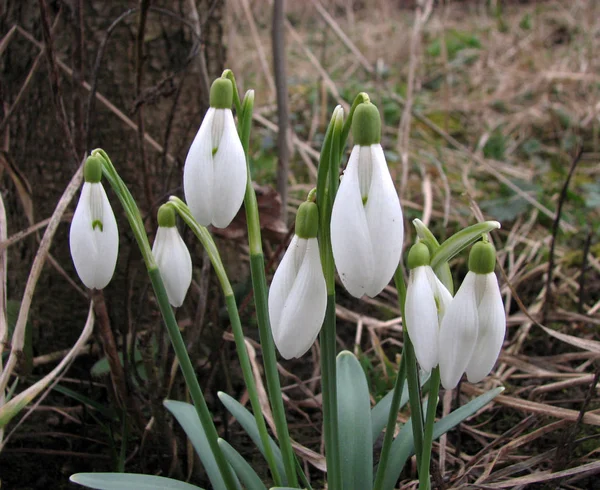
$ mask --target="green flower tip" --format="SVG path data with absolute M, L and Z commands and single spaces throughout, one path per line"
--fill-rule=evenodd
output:
M 352 120 L 352 132 L 355 144 L 362 146 L 368 146 L 380 143 L 381 139 L 381 121 L 379 112 L 377 108 L 374 104 L 368 102 L 359 104 L 356 108 Z
M 102 157 L 95 155 L 90 155 L 87 159 L 84 166 L 84 178 L 85 182 L 92 183 L 98 183 L 101 181 L 102 173 L 102 166 L 103 162 Z
M 173 205 L 169 203 L 165 203 L 159 207 L 157 215 L 158 225 L 161 227 L 174 227 L 176 224 L 175 211 Z
M 317 236 L 318 228 L 318 206 L 313 202 L 305 202 L 300 205 L 297 212 L 295 226 L 295 233 L 298 237 L 303 239 L 314 238 Z
M 484 241 L 479 241 L 473 245 L 470 252 L 468 265 L 469 270 L 477 274 L 488 274 L 494 272 L 496 257 L 496 252 L 494 247 L 490 242 Z
M 210 90 L 210 107 L 218 109 L 231 109 L 233 101 L 233 86 L 231 81 L 226 78 L 218 78 L 213 83 Z
M 420 266 L 429 265 L 430 263 L 430 253 L 428 248 L 423 242 L 419 242 L 414 245 L 411 248 L 408 255 L 407 262 L 408 268 L 412 270 L 413 269 Z

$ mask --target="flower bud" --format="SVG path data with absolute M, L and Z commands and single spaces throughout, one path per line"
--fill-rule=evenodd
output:
M 415 350 L 415 354 L 420 365 L 423 370 L 429 372 L 439 364 L 438 344 L 440 325 L 446 309 L 452 300 L 451 294 L 436 276 L 429 265 L 430 255 L 428 248 L 424 243 L 420 242 L 412 246 L 407 260 L 410 271 L 407 287 L 405 307 L 405 320 L 407 329 Z
M 247 177 L 246 157 L 238 134 L 231 109 L 233 92 L 232 81 L 220 77 L 212 84 L 210 97 L 211 105 L 189 150 L 184 167 L 184 192 L 187 203 L 195 219 L 203 226 L 213 225 L 218 228 L 224 228 L 229 225 L 241 207 L 246 189 Z
M 327 303 L 327 291 L 321 263 L 317 238 L 318 222 L 318 208 L 314 202 L 305 202 L 299 207 L 296 219 L 296 232 L 274 276 L 269 292 L 268 305 L 274 342 L 282 357 L 286 359 L 301 357 L 313 344 L 321 328 L 325 315 Z
M 102 159 L 98 156 L 89 156 L 84 167 L 84 183 L 79 201 L 72 219 L 69 236 L 71 255 L 77 272 L 81 280 L 88 288 L 102 289 L 110 282 L 115 270 L 118 253 L 119 238 L 116 220 L 105 191 L 100 181 L 102 173 Z
M 165 203 L 158 210 L 158 229 L 152 250 L 167 293 L 168 299 L 172 306 L 178 307 L 182 305 L 192 280 L 192 263 L 190 254 L 176 227 L 175 212 L 171 204 Z
M 399 200 L 380 143 L 381 124 L 377 109 L 372 103 L 360 103 L 354 112 L 352 128 L 356 144 L 352 151 L 334 202 L 331 219 L 331 238 L 334 260 L 341 280 L 347 290 L 355 297 L 366 295 L 373 297 L 380 293 L 389 282 L 398 266 L 402 249 L 403 235 L 403 218 Z

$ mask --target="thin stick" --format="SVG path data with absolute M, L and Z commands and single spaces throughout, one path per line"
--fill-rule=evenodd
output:
M 19 313 L 12 337 L 12 345 L 10 354 L 8 360 L 4 369 L 0 375 L 0 392 L 6 390 L 9 378 L 19 359 L 22 355 L 22 351 L 25 340 L 25 330 L 31 304 L 36 285 L 43 268 L 45 262 L 55 233 L 65 211 L 81 184 L 83 173 L 83 161 L 79 168 L 72 178 L 62 195 L 52 215 L 51 220 L 46 229 L 41 241 L 31 268 L 23 296 Z
M 407 83 L 406 100 L 400 124 L 398 130 L 398 150 L 401 156 L 402 168 L 402 174 L 399 193 L 401 199 L 408 180 L 409 162 L 409 143 L 411 120 L 413 97 L 416 73 L 418 65 L 420 44 L 421 44 L 421 32 L 431 13 L 433 5 L 433 0 L 427 0 L 423 7 L 418 1 L 411 37 L 410 50 L 409 69 L 407 79 Z
M 282 200 L 281 213 L 282 220 L 287 223 L 288 182 L 289 164 L 288 128 L 289 124 L 288 93 L 286 71 L 285 40 L 283 24 L 284 20 L 285 0 L 274 0 L 273 8 L 272 35 L 273 63 L 274 67 L 277 101 L 278 133 L 277 143 L 278 147 L 277 188 Z
M 50 24 L 50 15 L 46 0 L 38 0 L 41 16 L 42 30 L 46 48 L 46 57 L 49 67 L 49 77 L 52 89 L 53 99 L 56 110 L 57 119 L 66 140 L 66 150 L 70 153 L 73 158 L 74 162 L 79 162 L 80 158 L 77 153 L 70 128 L 62 94 L 53 44 L 53 36 Z
M 550 246 L 545 294 L 542 315 L 542 322 L 545 326 L 547 322 L 548 315 L 552 300 L 552 282 L 554 270 L 555 254 L 555 245 L 560 223 L 563 205 L 566 199 L 568 188 L 572 177 L 575 171 L 577 165 L 581 158 L 583 151 L 583 146 L 581 146 L 572 160 L 570 168 L 566 179 L 561 191 L 558 202 L 552 229 L 552 237 Z

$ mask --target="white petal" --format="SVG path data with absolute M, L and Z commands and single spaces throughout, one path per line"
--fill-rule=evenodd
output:
M 371 282 L 374 268 L 374 260 L 369 231 L 359 186 L 358 169 L 360 148 L 358 145 L 353 148 L 333 205 L 331 221 L 331 238 L 333 254 L 337 271 L 344 286 L 353 296 L 360 298 L 365 294 Z
M 322 270 L 316 237 L 307 240 L 306 250 L 297 276 L 286 300 L 282 310 L 279 328 L 273 332 L 275 343 L 281 355 L 286 359 L 302 356 L 313 344 L 321 328 L 325 315 L 327 300 L 326 285 Z
M 214 181 L 212 211 L 212 223 L 215 227 L 224 228 L 229 225 L 241 207 L 245 194 L 247 179 L 247 171 L 245 154 L 236 128 L 231 109 L 218 109 L 223 112 L 224 124 L 222 137 L 214 157 Z
M 373 297 L 379 294 L 390 281 L 398 266 L 401 256 L 403 241 L 403 217 L 399 199 L 387 165 L 381 145 L 377 144 L 370 147 L 371 154 L 372 178 L 365 209 L 374 260 L 374 267 L 370 283 L 366 291 L 367 295 Z
M 212 127 L 216 109 L 210 108 L 207 112 L 187 155 L 184 170 L 184 192 L 187 204 L 196 220 L 203 226 L 207 226 L 211 223 L 213 214 L 212 204 L 213 184 L 213 158 Z
M 292 288 L 301 264 L 301 259 L 304 255 L 306 247 L 306 240 L 301 240 L 295 234 L 275 273 L 269 290 L 268 303 L 271 327 L 274 337 L 280 326 L 280 322 L 283 309 L 286 300 Z
M 435 274 L 431 267 L 427 267 L 426 270 L 427 278 L 431 288 L 432 288 L 438 311 L 438 321 L 440 325 L 446 310 L 452 299 L 452 295 Z
M 423 370 L 429 372 L 438 364 L 438 335 L 439 331 L 438 314 L 433 292 L 428 281 L 426 273 L 428 266 L 421 266 L 411 270 L 407 288 L 405 308 L 406 324 L 410 338 L 413 344 L 417 359 Z
M 481 300 L 478 306 L 479 324 L 478 337 L 476 347 L 466 370 L 468 380 L 473 383 L 479 382 L 490 373 L 499 355 L 505 335 L 506 325 L 505 311 L 497 279 L 493 273 L 478 276 L 477 286 L 482 285 Z
M 178 307 L 182 305 L 192 280 L 192 263 L 189 251 L 179 233 L 176 227 L 159 227 L 157 232 L 152 251 L 157 263 L 161 276 L 163 280 L 169 301 L 173 306 Z
M 81 195 L 72 220 L 70 231 L 70 245 L 71 253 L 76 270 L 83 283 L 89 288 L 103 289 L 110 281 L 115 270 L 118 253 L 119 236 L 115 217 L 105 192 L 101 183 L 84 183 Z M 92 206 L 102 209 L 102 229 L 98 226 L 92 227 Z
M 475 273 L 469 272 L 460 287 L 456 295 L 448 306 L 442 321 L 439 338 L 439 360 L 441 381 L 444 388 L 449 389 L 456 387 L 471 357 L 477 341 L 478 321 L 477 308 L 474 289 Z

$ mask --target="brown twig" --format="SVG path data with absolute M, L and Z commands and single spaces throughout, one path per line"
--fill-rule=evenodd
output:
M 83 0 L 73 0 L 72 7 L 73 47 L 73 54 L 72 58 L 73 64 L 73 84 L 74 84 L 72 96 L 73 104 L 73 114 L 74 142 L 76 150 L 79 155 L 83 156 L 85 150 L 84 146 L 85 142 L 83 102 L 83 90 L 82 83 L 85 78 L 84 73 L 85 62 L 84 57 L 84 28 L 83 5 Z
M 30 85 L 35 73 L 36 73 L 40 63 L 46 52 L 45 46 L 43 46 L 34 60 L 26 78 L 13 102 L 5 112 L 4 116 L 0 124 L 0 131 L 3 131 L 11 117 L 19 106 Z M 60 19 L 60 12 L 58 13 L 51 28 L 52 35 L 55 33 Z M 18 26 L 14 26 L 9 32 L 12 38 L 12 33 L 19 31 Z M 7 34 L 4 39 L 8 38 Z M 0 49 L 1 54 L 2 49 Z
M 148 10 L 150 6 L 150 0 L 140 0 L 140 4 L 136 40 L 136 67 L 135 90 L 135 99 L 140 99 L 143 76 L 144 58 L 144 41 Z M 145 129 L 144 115 L 143 105 L 140 105 L 137 110 L 138 142 L 138 147 L 142 169 L 142 177 L 147 209 L 152 213 L 153 194 L 150 173 L 144 141 Z
M 552 282 L 554 270 L 556 240 L 559 228 L 562 212 L 563 205 L 566 199 L 568 189 L 571 179 L 580 160 L 583 152 L 583 146 L 581 146 L 572 160 L 567 177 L 561 191 L 557 205 L 557 209 L 552 228 L 552 237 L 550 247 L 546 283 L 546 287 L 542 315 L 542 323 L 546 324 L 552 300 Z
M 277 183 L 277 189 L 282 199 L 281 214 L 282 220 L 287 224 L 288 180 L 290 151 L 288 143 L 289 112 L 288 105 L 288 95 L 286 69 L 286 58 L 284 29 L 285 5 L 285 0 L 274 0 L 273 7 L 272 36 L 273 63 L 275 79 L 277 102 L 278 132 L 277 142 L 278 150 Z
M 67 113 L 64 104 L 54 49 L 54 41 L 51 27 L 50 14 L 46 0 L 38 0 L 40 8 L 42 28 L 46 51 L 46 58 L 48 62 L 49 70 L 49 77 L 52 89 L 52 94 L 58 122 L 66 139 L 66 150 L 73 158 L 73 166 L 78 165 L 80 158 L 77 153 L 72 134 L 69 126 Z

